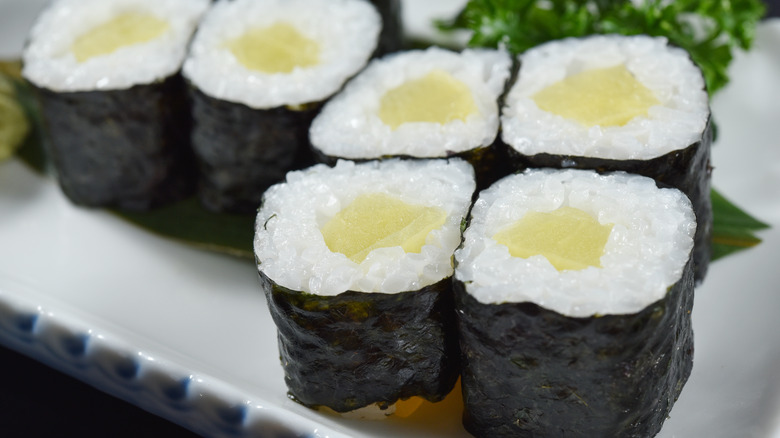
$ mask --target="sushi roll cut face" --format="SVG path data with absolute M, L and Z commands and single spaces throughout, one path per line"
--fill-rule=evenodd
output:
M 200 17 L 208 7 L 208 0 L 118 0 L 109 2 L 93 0 L 78 1 L 70 0 L 57 0 L 39 18 L 32 30 L 29 44 L 24 53 L 24 75 L 37 86 L 57 91 L 78 91 L 124 89 L 140 84 L 147 84 L 164 79 L 178 72 L 184 59 L 190 38 Z
M 369 67 L 348 84 L 344 91 L 329 102 L 315 119 L 310 130 L 311 144 L 326 156 L 360 159 L 397 155 L 420 157 L 442 157 L 492 144 L 498 132 L 498 99 L 509 76 L 511 61 L 506 52 L 485 50 L 467 50 L 459 54 L 438 48 L 431 48 L 424 51 L 412 51 L 394 54 L 372 62 Z
M 464 235 L 464 243 L 456 253 L 457 267 L 456 278 L 466 284 L 466 290 L 478 301 L 486 304 L 531 302 L 570 317 L 636 313 L 665 296 L 669 287 L 680 279 L 690 257 L 696 225 L 690 202 L 685 195 L 675 189 L 658 189 L 652 179 L 620 172 L 604 175 L 582 170 L 530 170 L 501 180 L 483 193 L 473 207 L 469 226 Z
M 390 293 L 417 290 L 453 275 L 452 254 L 460 242 L 460 225 L 468 210 L 475 187 L 473 169 L 465 161 L 454 159 L 415 162 L 398 160 L 357 164 L 342 160 L 333 168 L 323 165 L 289 173 L 286 182 L 273 186 L 266 192 L 256 221 L 255 252 L 260 270 L 273 281 L 289 289 L 322 295 L 335 295 L 347 291 Z
M 708 98 L 701 73 L 682 49 L 670 47 L 664 37 L 600 35 L 579 39 L 565 39 L 541 45 L 521 54 L 521 66 L 517 81 L 510 90 L 502 116 L 503 140 L 521 154 L 530 156 L 540 153 L 594 157 L 610 159 L 651 159 L 688 146 L 700 141 L 709 119 Z
M 193 43 L 191 53 L 184 67 L 184 74 L 196 87 L 211 97 L 243 104 L 256 109 L 263 109 L 304 104 L 324 100 L 337 91 L 346 80 L 362 69 L 376 48 L 381 26 L 381 17 L 370 3 L 359 0 L 237 0 L 217 2 L 204 20 Z

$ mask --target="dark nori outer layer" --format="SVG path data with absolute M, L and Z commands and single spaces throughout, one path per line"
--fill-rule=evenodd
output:
M 494 182 L 510 173 L 509 165 L 507 165 L 506 148 L 499 146 L 495 143 L 488 146 L 480 147 L 458 153 L 454 153 L 439 157 L 418 157 L 407 155 L 386 155 L 374 157 L 354 159 L 328 155 L 312 145 L 311 149 L 315 160 L 333 167 L 339 159 L 361 162 L 390 159 L 405 159 L 412 160 L 460 158 L 470 163 L 475 170 L 476 184 L 475 194 L 488 187 Z
M 441 401 L 452 389 L 459 375 L 459 356 L 451 277 L 417 291 L 389 294 L 348 291 L 335 296 L 320 296 L 288 289 L 276 284 L 260 271 L 260 277 L 272 317 L 277 326 L 280 356 L 290 397 L 301 404 L 313 408 L 325 406 L 339 412 L 346 412 L 376 403 L 382 408 L 409 397 L 418 396 L 431 401 Z
M 319 109 L 319 103 L 294 108 L 282 107 L 267 109 L 253 109 L 246 105 L 213 98 L 191 85 L 193 119 L 192 142 L 200 171 L 199 194 L 201 202 L 207 209 L 220 212 L 253 213 L 259 207 L 263 193 L 271 185 L 283 180 L 287 172 L 294 168 L 304 167 L 310 163 L 308 136 L 309 125 Z
M 61 188 L 71 201 L 79 205 L 99 207 L 114 207 L 130 210 L 145 210 L 181 199 L 192 193 L 195 187 L 195 171 L 189 140 L 191 119 L 182 77 L 176 74 L 162 81 L 134 86 L 128 89 L 73 92 L 57 92 L 43 88 L 37 88 L 47 135 L 46 144 L 54 165 Z
M 466 292 L 463 283 L 456 281 L 454 286 L 462 353 L 462 385 L 465 408 L 464 425 L 469 432 L 478 437 L 650 437 L 658 433 L 691 372 L 693 355 L 693 335 L 691 322 L 694 282 L 692 264 L 689 260 L 680 280 L 672 286 L 665 297 L 636 314 L 577 318 L 565 316 L 532 303 L 481 304 Z
M 401 10 L 401 0 L 371 0 L 371 2 L 377 10 L 382 18 L 382 26 L 376 51 L 373 55 L 379 57 L 389 53 L 401 50 L 404 43 Z
M 688 196 L 692 203 L 697 220 L 697 228 L 694 240 L 695 244 L 693 257 L 695 278 L 698 283 L 705 278 L 712 252 L 712 229 L 713 213 L 710 195 L 712 167 L 710 161 L 712 137 L 712 126 L 709 120 L 700 140 L 683 149 L 677 150 L 649 160 L 639 160 L 635 159 L 621 160 L 543 153 L 530 156 L 522 154 L 510 146 L 507 147 L 509 157 L 515 169 L 550 167 L 557 168 L 591 169 L 601 173 L 615 171 L 623 171 L 653 178 L 660 186 L 677 188 Z

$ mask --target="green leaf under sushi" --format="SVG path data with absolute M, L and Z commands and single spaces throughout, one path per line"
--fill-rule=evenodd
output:
M 0 102 L 0 113 L 3 107 L 8 106 L 7 110 L 12 110 L 16 114 L 0 114 L 0 127 L 15 131 L 9 134 L 0 135 L 0 161 L 7 157 L 2 149 L 8 148 L 7 152 L 22 157 L 33 167 L 42 172 L 45 167 L 45 158 L 40 134 L 38 113 L 32 92 L 21 76 L 21 62 L 17 60 L 0 61 L 0 99 L 13 99 L 13 101 Z M 16 120 L 20 108 L 25 120 Z M 1 144 L 5 141 L 12 141 L 16 144 Z M 9 119 L 5 116 L 14 116 Z
M 191 197 L 182 201 L 163 207 L 148 211 L 138 212 L 111 210 L 118 216 L 154 233 L 204 249 L 244 258 L 253 258 L 254 215 L 242 215 L 211 212 L 202 207 L 197 197 Z
M 727 69 L 732 59 L 732 50 L 736 48 L 747 49 L 751 47 L 757 23 L 767 10 L 761 0 L 679 0 L 675 1 L 649 0 L 639 2 L 599 0 L 585 2 L 566 0 L 471 0 L 453 20 L 438 23 L 440 29 L 447 30 L 463 29 L 472 31 L 470 46 L 496 47 L 502 44 L 512 53 L 521 53 L 527 49 L 550 40 L 594 34 L 616 33 L 628 35 L 642 34 L 667 37 L 671 43 L 686 49 L 702 70 L 710 93 L 716 92 L 728 82 Z
M 754 233 L 761 230 L 769 228 L 769 225 L 753 217 L 735 205 L 715 190 L 711 190 L 711 196 L 713 207 L 713 234 L 712 238 L 713 250 L 711 260 L 715 260 L 723 257 L 752 247 L 762 242 Z

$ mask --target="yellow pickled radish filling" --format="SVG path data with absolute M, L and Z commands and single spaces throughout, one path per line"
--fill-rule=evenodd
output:
M 394 415 L 400 418 L 405 418 L 409 416 L 417 410 L 422 404 L 424 400 L 420 397 L 415 396 L 405 400 L 398 400 L 395 404 L 395 410 Z
M 510 254 L 514 257 L 527 258 L 537 255 L 544 255 L 558 271 L 584 269 L 590 266 L 601 267 L 600 258 L 612 229 L 612 224 L 601 225 L 590 213 L 571 207 L 562 207 L 551 212 L 529 212 L 519 220 L 496 233 L 493 239 L 509 248 Z
M 394 129 L 405 123 L 418 122 L 427 122 L 445 124 L 454 120 L 465 120 L 468 116 L 477 112 L 477 108 L 470 90 L 464 83 L 456 79 L 448 73 L 441 70 L 434 70 L 423 77 L 408 81 L 401 85 L 386 92 L 382 97 L 378 114 L 383 123 Z
M 384 410 L 377 404 L 373 404 L 351 411 L 340 413 L 326 406 L 319 406 L 316 410 L 330 414 L 350 418 L 368 418 L 379 419 L 381 414 L 386 417 L 391 415 L 400 418 L 406 418 L 412 415 L 426 401 L 420 397 L 414 396 L 404 400 L 398 400 L 391 406 L 393 410 Z
M 613 67 L 588 70 L 568 77 L 551 85 L 536 93 L 532 98 L 540 109 L 574 120 L 587 127 L 597 126 L 621 126 L 638 116 L 646 116 L 649 108 L 661 104 L 652 91 L 636 80 L 623 64 Z
M 419 253 L 430 231 L 440 228 L 446 222 L 446 212 L 440 208 L 409 204 L 384 193 L 370 193 L 359 196 L 323 226 L 320 230 L 330 251 L 344 254 L 355 263 L 361 263 L 372 250 L 379 248 L 399 246 L 407 253 Z
M 121 48 L 150 41 L 158 37 L 167 31 L 169 27 L 169 23 L 150 14 L 135 12 L 126 12 L 104 23 L 95 27 L 77 38 L 71 47 L 71 51 L 78 62 L 83 62 L 91 58 L 112 53 Z
M 289 23 L 279 22 L 267 27 L 250 29 L 241 36 L 227 42 L 227 47 L 242 65 L 249 69 L 271 74 L 278 73 L 289 73 L 297 67 L 302 68 L 313 66 L 320 62 L 320 48 L 317 42 L 305 36 Z

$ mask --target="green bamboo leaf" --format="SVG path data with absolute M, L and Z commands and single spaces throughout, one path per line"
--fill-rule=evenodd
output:
M 0 66 L 0 162 L 15 155 L 16 151 L 26 140 L 30 131 L 30 124 L 25 110 L 21 107 L 16 84 L 20 81 L 21 64 L 17 62 L 9 62 L 1 61 Z
M 48 165 L 44 148 L 43 131 L 38 104 L 31 86 L 21 77 L 21 60 L 5 60 L 0 62 L 0 76 L 11 82 L 17 102 L 25 114 L 30 128 L 23 142 L 14 154 L 35 171 L 42 174 L 46 173 Z
M 710 192 L 713 206 L 713 233 L 712 238 L 713 252 L 711 260 L 716 260 L 723 257 L 752 247 L 760 243 L 761 239 L 756 236 L 754 232 L 769 228 L 769 225 L 753 217 L 741 209 L 714 189 Z
M 711 193 L 713 208 L 718 214 L 714 216 L 714 227 L 725 228 L 733 227 L 747 230 L 756 231 L 769 228 L 769 225 L 751 216 L 722 195 L 717 190 L 713 189 Z
M 17 80 L 21 80 L 21 60 L 17 59 L 12 59 L 8 60 L 0 60 L 0 74 L 10 79 Z
M 196 197 L 192 197 L 171 205 L 145 212 L 134 212 L 111 210 L 114 214 L 153 233 L 203 249 L 222 253 L 243 258 L 253 258 L 254 215 L 237 215 L 211 212 L 202 207 Z

